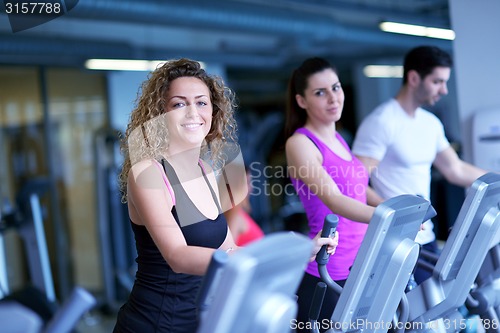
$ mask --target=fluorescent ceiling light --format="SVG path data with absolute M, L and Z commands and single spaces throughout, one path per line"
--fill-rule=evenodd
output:
M 363 72 L 366 77 L 373 78 L 403 78 L 403 66 L 379 65 L 368 65 L 364 67 Z
M 157 66 L 166 62 L 166 60 L 135 60 L 113 59 L 88 59 L 85 63 L 85 68 L 93 70 L 105 70 L 128 71 L 151 71 L 157 68 Z
M 399 23 L 391 22 L 382 22 L 379 26 L 382 31 L 394 33 L 404 34 L 434 38 L 453 40 L 455 39 L 455 35 L 454 30 L 415 25 Z

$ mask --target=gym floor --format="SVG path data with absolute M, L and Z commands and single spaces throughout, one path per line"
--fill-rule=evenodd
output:
M 113 328 L 117 317 L 110 315 L 105 315 L 98 312 L 91 312 L 83 316 L 76 328 L 76 332 L 81 333 L 112 333 Z

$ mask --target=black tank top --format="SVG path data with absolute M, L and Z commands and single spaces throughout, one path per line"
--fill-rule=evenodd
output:
M 120 309 L 113 333 L 157 333 L 161 332 L 170 333 L 191 333 L 196 332 L 198 324 L 197 307 L 197 297 L 202 278 L 198 276 L 174 272 L 165 260 L 155 244 L 145 226 L 131 222 L 136 242 L 138 268 L 134 285 L 128 300 Z M 219 210 L 219 216 L 214 220 L 206 218 L 191 201 L 182 187 L 173 169 L 166 161 L 162 161 L 167 176 L 173 188 L 175 199 L 175 205 L 172 209 L 172 213 L 184 236 L 188 245 L 207 247 L 216 249 L 221 246 L 227 236 L 227 222 L 221 211 L 217 198 L 202 168 L 202 172 L 212 194 L 212 199 L 216 203 Z
M 208 247 L 213 248 L 218 248 L 224 242 L 227 229 L 227 223 L 222 212 L 215 192 L 210 184 L 204 171 L 200 163 L 198 164 L 201 170 L 206 183 L 210 190 L 212 199 L 215 203 L 218 209 L 219 214 L 216 219 L 212 220 L 203 215 L 191 200 L 183 188 L 181 183 L 172 166 L 163 158 L 160 163 L 162 164 L 175 196 L 175 205 L 172 210 L 173 216 L 181 228 L 188 245 Z

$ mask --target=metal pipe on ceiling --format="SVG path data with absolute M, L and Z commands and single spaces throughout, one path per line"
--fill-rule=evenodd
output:
M 330 12 L 325 12 L 322 16 L 315 13 L 299 12 L 277 8 L 257 6 L 246 3 L 227 1 L 184 1 L 180 2 L 162 1 L 99 0 L 87 0 L 79 2 L 70 15 L 83 19 L 113 20 L 131 23 L 164 25 L 186 27 L 219 29 L 223 31 L 234 31 L 253 33 L 276 34 L 293 38 L 307 38 L 319 41 L 323 41 L 335 38 L 339 39 L 360 41 L 365 43 L 392 46 L 390 45 L 415 45 L 411 38 L 396 35 L 388 37 L 387 33 L 379 32 L 377 26 L 373 29 L 344 26 L 335 22 Z M 436 43 L 446 44 L 446 42 L 436 41 Z

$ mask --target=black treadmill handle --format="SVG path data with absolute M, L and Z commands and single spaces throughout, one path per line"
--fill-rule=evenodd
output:
M 338 216 L 334 214 L 328 214 L 325 218 L 323 228 L 321 233 L 321 237 L 324 238 L 332 237 L 335 233 L 339 220 Z M 316 262 L 320 265 L 325 265 L 328 263 L 330 255 L 327 252 L 327 245 L 323 245 L 316 256 Z
M 326 283 L 322 282 L 318 282 L 315 289 L 313 296 L 311 305 L 309 313 L 309 319 L 312 320 L 318 320 L 322 306 L 327 287 Z

